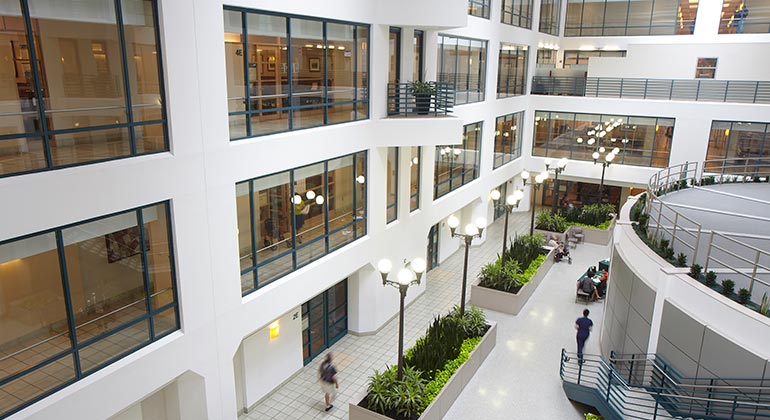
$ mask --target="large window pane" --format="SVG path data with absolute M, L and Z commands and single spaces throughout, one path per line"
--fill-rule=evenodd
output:
M 521 155 L 520 129 L 519 128 L 523 119 L 524 111 L 518 113 L 501 116 L 496 118 L 494 161 L 493 168 L 497 168 L 515 159 Z
M 355 49 L 355 25 L 329 23 L 327 26 L 327 42 L 326 46 L 328 67 L 327 72 L 328 92 L 329 102 L 352 101 L 355 99 L 354 62 L 353 52 Z
M 501 43 L 499 54 L 498 79 L 498 84 L 497 89 L 498 97 L 505 97 L 526 94 L 528 59 L 528 47 L 514 44 Z
M 288 99 L 289 95 L 288 76 L 288 44 L 286 18 L 275 16 L 249 13 L 245 15 L 247 20 L 248 80 L 249 99 L 246 108 L 251 112 L 259 112 L 250 119 L 252 136 L 258 133 L 284 131 L 288 129 L 289 119 L 289 113 L 281 109 L 289 106 Z M 242 61 L 237 64 L 242 65 Z
M 634 35 L 659 35 L 692 34 L 698 5 L 698 0 L 629 0 L 625 1 L 605 0 L 594 1 L 578 0 L 568 0 L 567 11 L 567 21 L 565 27 L 565 36 L 611 36 Z
M 667 167 L 669 158 L 674 129 L 674 119 L 667 118 L 571 113 L 548 111 L 536 111 L 535 140 L 532 155 L 558 158 L 565 157 L 576 160 L 593 161 L 593 152 L 599 152 L 602 158 L 617 147 L 618 152 L 613 163 L 642 166 Z
M 559 35 L 560 18 L 561 4 L 561 0 L 542 0 L 541 4 L 539 26 L 539 32 L 545 33 L 557 36 Z
M 455 103 L 460 104 L 483 101 L 484 97 L 486 66 L 486 51 L 487 41 L 474 40 L 440 35 L 438 46 L 438 66 L 439 81 L 451 83 L 455 91 Z
M 27 0 L 29 15 L 23 17 L 20 2 L 7 0 L 1 3 L 0 53 L 6 58 L 0 66 L 0 175 L 32 171 L 167 150 L 159 53 L 157 46 L 156 3 L 150 0 L 125 0 L 121 2 L 121 10 L 116 12 L 114 0 L 83 0 L 74 5 L 67 2 L 53 2 L 46 0 Z M 18 134 L 39 134 L 29 140 L 17 140 Z M 26 18 L 32 23 L 30 29 L 25 26 Z M 141 127 L 130 127 L 141 122 Z
M 531 28 L 532 10 L 532 0 L 503 0 L 502 5 L 501 22 L 507 24 L 524 28 Z
M 386 214 L 386 219 L 387 223 L 395 221 L 398 217 L 398 198 L 399 148 L 395 147 L 389 147 L 387 153 L 387 173 L 386 177 L 387 181 L 387 197 L 386 201 L 387 205 Z
M 420 183 L 421 167 L 421 147 L 417 146 L 413 146 L 409 149 L 411 153 L 410 158 L 410 212 L 419 209 L 420 205 L 419 200 L 421 181 Z
M 247 294 L 315 259 L 322 257 L 336 248 L 365 235 L 365 185 L 366 152 L 354 154 L 242 182 L 236 184 L 236 202 L 238 218 L 238 238 L 242 294 Z
M 36 401 L 49 392 L 55 391 L 156 339 L 159 332 L 164 334 L 179 328 L 172 267 L 170 230 L 168 218 L 168 202 L 56 229 L 21 239 L 13 239 L 0 244 L 0 278 L 5 282 L 0 298 L 0 324 L 0 376 L 0 416 L 4 417 L 21 406 Z M 148 308 L 157 309 L 161 304 L 166 307 L 162 322 L 155 322 Z M 76 353 L 79 358 L 77 366 L 74 359 Z M 157 326 L 154 334 L 150 325 Z
M 434 200 L 472 181 L 478 177 L 479 173 L 482 121 L 463 126 L 462 144 L 436 146 L 436 158 L 434 172 Z

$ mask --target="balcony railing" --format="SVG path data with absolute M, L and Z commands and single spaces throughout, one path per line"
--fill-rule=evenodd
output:
M 531 94 L 641 99 L 657 99 L 687 101 L 728 102 L 770 104 L 770 81 L 747 81 L 713 80 L 699 79 L 695 80 L 677 79 L 646 79 L 590 77 L 586 78 L 576 77 L 556 77 L 534 76 L 531 90 Z
M 426 82 L 431 86 L 430 92 L 424 93 L 414 93 L 410 87 L 410 83 L 388 83 L 387 107 L 389 116 L 402 116 L 409 117 L 413 116 L 420 117 L 446 115 L 452 112 L 453 108 L 455 95 L 451 84 L 446 82 Z

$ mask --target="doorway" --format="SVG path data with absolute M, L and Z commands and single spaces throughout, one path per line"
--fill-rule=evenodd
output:
M 347 279 L 345 279 L 302 305 L 303 347 L 303 362 L 305 366 L 322 352 L 341 339 L 348 332 Z
M 436 224 L 431 227 L 429 232 L 428 239 L 428 248 L 427 253 L 428 257 L 427 266 L 427 271 L 431 270 L 439 265 L 439 236 L 440 224 Z

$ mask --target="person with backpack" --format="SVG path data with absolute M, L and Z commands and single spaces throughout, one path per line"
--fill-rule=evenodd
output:
M 324 398 L 326 406 L 325 411 L 330 411 L 333 407 L 332 403 L 336 396 L 336 391 L 339 387 L 336 375 L 337 371 L 332 362 L 332 357 L 331 353 L 327 353 L 325 360 L 321 364 L 319 368 L 319 377 L 322 390 L 324 393 Z

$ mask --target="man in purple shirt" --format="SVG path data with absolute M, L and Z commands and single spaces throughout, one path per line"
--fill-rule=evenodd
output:
M 590 312 L 587 308 L 583 312 L 583 317 L 576 320 L 575 324 L 575 328 L 577 331 L 576 340 L 577 338 L 577 346 L 578 362 L 582 364 L 583 362 L 583 350 L 585 342 L 588 338 L 592 329 L 593 323 L 591 319 L 588 316 Z

